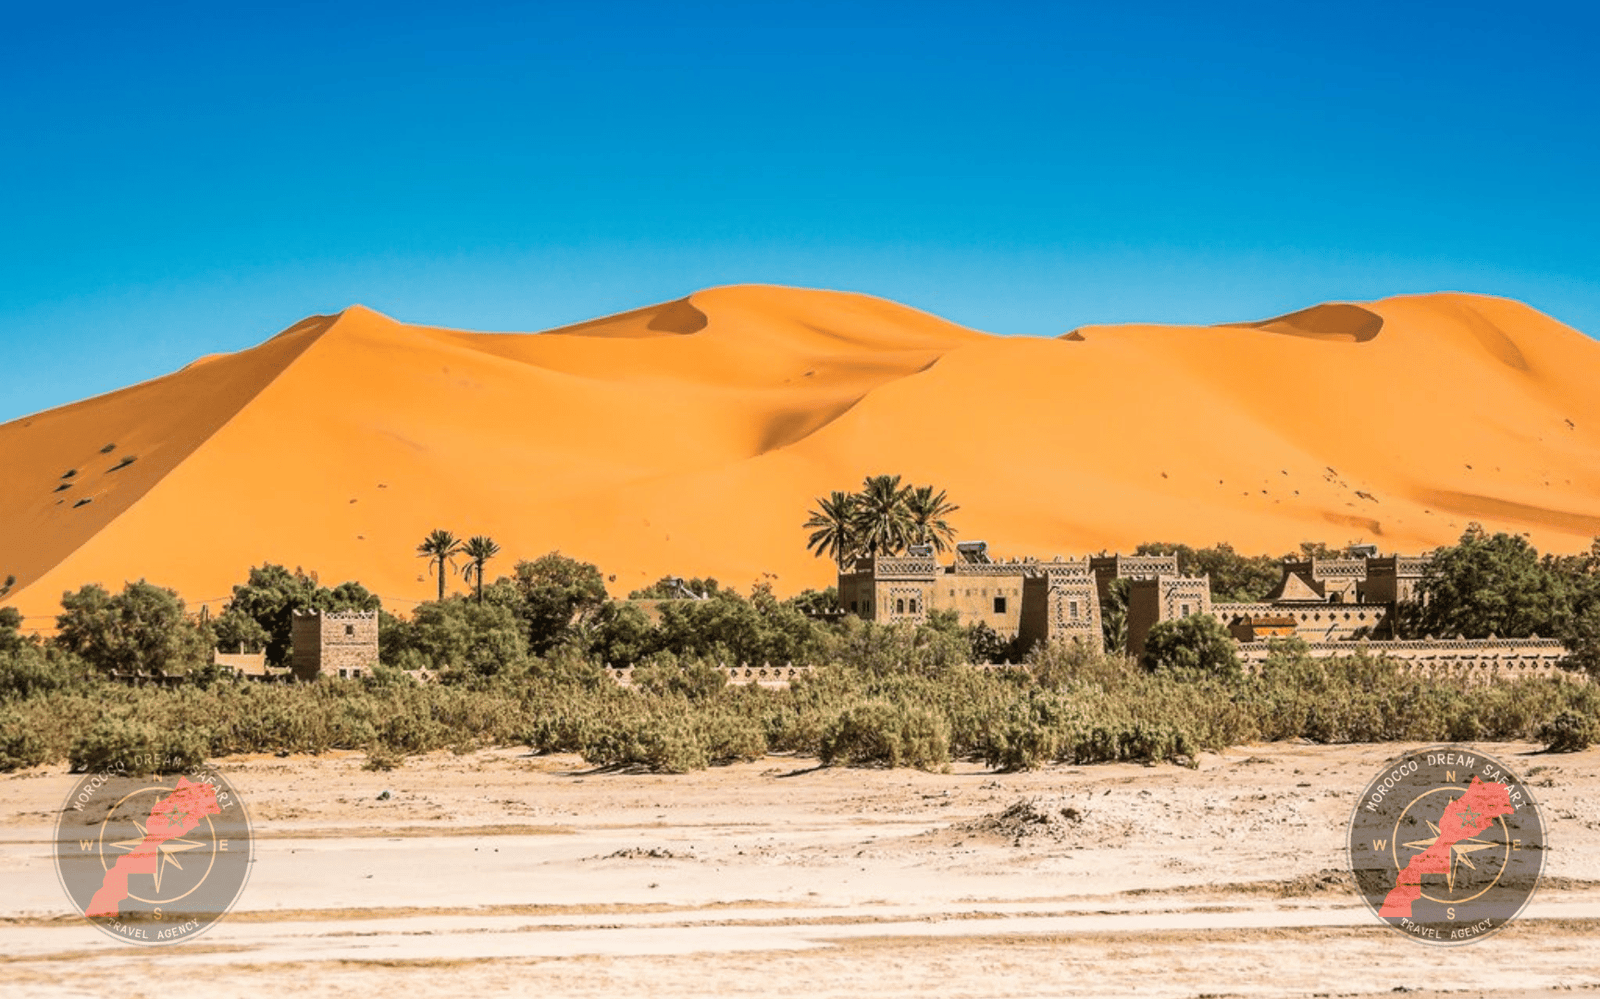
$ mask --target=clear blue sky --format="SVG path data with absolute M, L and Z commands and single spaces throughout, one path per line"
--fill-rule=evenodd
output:
M 304 316 L 361 302 L 404 320 L 482 329 L 538 330 L 739 281 L 868 291 L 995 333 L 1050 336 L 1091 321 L 1246 321 L 1329 300 L 1451 289 L 1516 296 L 1593 335 L 1600 334 L 1600 93 L 1592 52 L 1599 16 L 1590 4 L 869 3 L 330 3 L 7 4 L 0 48 L 0 421 L 169 372 L 201 354 L 250 346 Z

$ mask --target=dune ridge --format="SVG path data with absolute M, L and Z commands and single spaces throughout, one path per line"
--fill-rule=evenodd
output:
M 19 577 L 9 602 L 45 622 L 65 589 L 142 577 L 177 588 L 192 601 L 220 601 L 251 565 L 271 561 L 318 571 L 324 580 L 361 579 L 402 612 L 434 589 L 413 547 L 433 527 L 494 535 L 511 561 L 556 549 L 600 564 L 618 594 L 670 573 L 714 576 L 741 587 L 766 577 L 783 593 L 831 583 L 832 565 L 807 554 L 800 525 L 815 497 L 886 470 L 949 490 L 963 538 L 986 538 L 1002 555 L 1051 555 L 1124 548 L 1143 540 L 1229 542 L 1244 551 L 1289 551 L 1302 540 L 1363 541 L 1408 551 L 1454 541 L 1469 520 L 1529 534 L 1544 549 L 1578 550 L 1600 531 L 1600 344 L 1516 301 L 1451 293 L 1321 305 L 1271 319 L 1217 326 L 1084 326 L 1058 339 L 997 337 L 865 294 L 737 285 L 538 334 L 477 333 L 401 323 L 361 306 L 306 320 L 251 350 L 206 359 L 170 376 L 0 426 L 0 574 Z

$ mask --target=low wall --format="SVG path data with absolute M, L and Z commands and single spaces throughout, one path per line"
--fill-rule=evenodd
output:
M 1403 669 L 1429 675 L 1485 682 L 1537 677 L 1581 678 L 1562 666 L 1567 657 L 1567 650 L 1559 641 L 1548 639 L 1502 639 L 1468 640 L 1447 640 L 1317 642 L 1305 644 L 1310 656 L 1317 659 L 1355 656 L 1360 653 L 1397 661 Z M 1238 649 L 1241 660 L 1250 668 L 1262 662 L 1271 654 L 1268 642 L 1240 643 Z
M 782 666 L 736 667 L 716 667 L 717 671 L 723 673 L 730 684 L 753 684 L 771 687 L 787 687 L 791 681 L 812 671 L 814 666 Z M 606 667 L 605 671 L 622 686 L 632 686 L 634 667 Z

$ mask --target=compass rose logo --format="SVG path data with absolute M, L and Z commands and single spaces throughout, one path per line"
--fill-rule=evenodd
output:
M 1443 746 L 1419 750 L 1390 762 L 1362 793 L 1349 824 L 1349 855 L 1360 892 L 1379 918 L 1419 941 L 1437 944 L 1469 944 L 1494 932 L 1519 913 L 1533 893 L 1542 869 L 1545 841 L 1542 821 L 1529 791 L 1502 761 L 1469 747 Z
M 247 815 L 234 789 L 217 771 L 204 767 L 168 777 L 134 776 L 130 770 L 159 768 L 160 761 L 143 761 L 137 766 L 116 766 L 81 778 L 58 819 L 56 860 L 58 875 L 71 900 L 91 922 L 118 939 L 139 944 L 173 943 L 191 937 L 215 923 L 234 904 L 248 874 L 252 846 Z

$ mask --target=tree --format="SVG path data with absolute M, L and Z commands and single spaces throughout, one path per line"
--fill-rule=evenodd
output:
M 57 617 L 57 643 L 103 672 L 148 676 L 183 675 L 198 671 L 209 663 L 211 644 L 207 632 L 188 619 L 178 593 L 142 581 L 126 584 L 121 594 L 113 595 L 97 584 L 88 584 L 75 593 L 62 594 L 63 613 Z
M 434 529 L 417 548 L 417 555 L 430 559 L 430 572 L 437 570 L 438 580 L 438 600 L 444 600 L 445 574 L 447 567 L 453 567 L 453 559 L 462 552 L 461 541 L 450 532 L 443 529 Z
M 458 682 L 491 677 L 526 664 L 527 644 L 523 626 L 510 608 L 492 603 L 470 602 L 458 596 L 448 600 L 421 604 L 416 608 L 408 631 L 410 647 L 423 663 L 440 672 L 443 682 Z
M 1233 638 L 1217 619 L 1207 614 L 1197 614 L 1180 619 L 1161 622 L 1152 627 L 1147 635 L 1142 661 L 1146 669 L 1155 672 L 1173 671 L 1193 675 L 1236 677 L 1242 674 Z
M 608 599 L 603 577 L 596 566 L 552 552 L 532 562 L 519 562 L 515 568 L 515 584 L 518 596 L 518 613 L 527 626 L 529 647 L 536 654 L 542 654 L 573 635 L 574 629 L 584 626 Z
M 239 609 L 231 606 L 220 613 L 212 626 L 216 648 L 225 651 L 254 652 L 266 649 L 272 637 L 265 627 L 253 617 Z
M 21 634 L 21 627 L 24 619 L 19 611 L 11 607 L 0 607 L 0 653 L 14 651 L 22 646 L 26 641 Z
M 814 551 L 818 557 L 826 556 L 835 560 L 841 572 L 845 569 L 845 562 L 856 554 L 855 522 L 857 497 L 835 489 L 827 498 L 820 499 L 802 528 L 812 531 L 806 549 Z
M 1541 561 L 1539 554 L 1523 536 L 1500 533 L 1491 536 L 1477 523 L 1471 523 L 1456 546 L 1437 549 L 1419 586 L 1422 606 L 1419 626 L 1425 633 L 1440 637 L 1485 638 L 1492 635 L 1502 638 L 1524 638 L 1535 634 L 1553 636 L 1563 633 L 1570 623 L 1572 593 L 1567 581 L 1550 560 Z
M 596 613 L 589 652 L 591 659 L 607 666 L 629 666 L 639 662 L 656 649 L 658 642 L 655 626 L 637 605 L 622 601 L 607 601 Z
M 961 508 L 957 505 L 949 502 L 945 490 L 935 491 L 931 485 L 916 486 L 907 497 L 906 506 L 911 522 L 910 544 L 931 545 L 937 553 L 942 553 L 953 547 L 956 532 L 944 518 Z
M 901 485 L 900 475 L 876 475 L 864 480 L 862 492 L 856 497 L 853 528 L 856 546 L 862 553 L 871 556 L 893 555 L 904 551 L 911 539 L 913 526 L 908 506 L 911 487 Z
M 281 565 L 264 564 L 250 569 L 246 582 L 233 588 L 233 596 L 217 620 L 214 631 L 218 647 L 225 649 L 235 648 L 241 643 L 248 648 L 265 648 L 269 664 L 282 667 L 289 663 L 292 650 L 292 624 L 295 611 L 374 611 L 380 608 L 380 600 L 357 582 L 345 582 L 331 590 L 321 586 L 314 578 L 298 570 L 291 572 Z
M 1132 580 L 1125 578 L 1112 579 L 1108 587 L 1108 597 L 1101 607 L 1102 633 L 1104 650 L 1111 655 L 1126 655 L 1127 649 L 1128 600 Z
M 714 578 L 687 578 L 671 575 L 665 575 L 646 587 L 631 591 L 628 596 L 628 600 L 657 599 L 702 599 L 714 596 L 724 591 L 719 581 Z
M 213 625 L 214 639 L 223 652 L 242 646 L 249 650 L 266 647 L 267 663 L 287 667 L 293 647 L 294 612 L 357 610 L 378 610 L 381 600 L 359 583 L 342 583 L 330 590 L 296 568 L 293 573 L 279 565 L 266 564 L 253 566 L 244 583 L 234 587 L 234 594 Z
M 1549 567 L 1563 578 L 1570 595 L 1570 609 L 1565 626 L 1557 633 L 1570 652 L 1568 665 L 1600 680 L 1600 538 L 1595 538 L 1587 552 L 1573 556 L 1545 557 Z
M 476 599 L 480 604 L 483 598 L 484 570 L 486 563 L 500 553 L 500 548 L 489 536 L 480 535 L 470 538 L 460 550 L 469 560 L 463 571 L 465 578 L 470 582 L 476 577 Z
M 830 617 L 842 612 L 837 587 L 830 586 L 822 590 L 808 589 L 788 599 L 784 602 L 809 618 Z

